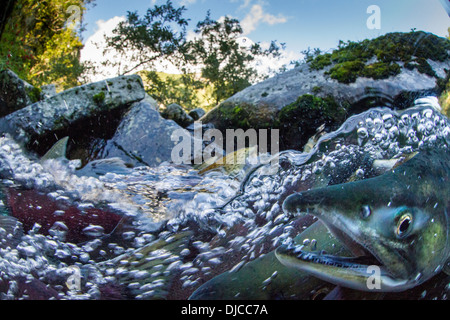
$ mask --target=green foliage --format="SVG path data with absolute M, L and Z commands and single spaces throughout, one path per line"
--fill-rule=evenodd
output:
M 399 63 L 403 63 L 407 69 L 416 69 L 422 73 L 435 77 L 437 77 L 427 60 L 442 61 L 449 59 L 450 41 L 425 32 L 412 32 L 408 33 L 390 33 L 372 40 L 366 40 L 359 42 L 340 42 L 339 48 L 331 53 L 312 56 L 310 55 L 307 60 L 310 64 L 310 68 L 314 70 L 320 70 L 330 65 L 335 65 L 327 72 L 332 78 L 344 83 L 350 83 L 355 82 L 358 77 L 367 77 L 375 79 L 384 79 L 390 76 L 395 76 L 401 72 L 401 67 Z M 370 61 L 376 57 L 375 63 Z
M 69 25 L 68 21 L 71 15 L 67 10 L 71 5 L 78 6 L 81 15 L 92 0 L 51 0 L 45 1 L 17 0 L 12 14 L 2 34 L 0 44 L 0 69 L 9 68 L 21 77 L 36 86 L 53 83 L 60 89 L 65 89 L 79 84 L 79 78 L 86 66 L 79 63 L 79 54 L 82 44 L 74 25 Z
M 105 97 L 105 92 L 102 91 L 100 92 L 99 93 L 94 95 L 93 98 L 94 102 L 98 105 L 102 104 L 104 102 L 106 95 Z
M 2 5 L 0 8 L 0 37 L 10 16 L 11 16 L 13 10 L 16 3 L 16 0 L 2 0 Z
M 40 88 L 34 87 L 32 89 L 27 92 L 27 93 L 29 97 L 33 103 L 37 102 L 41 100 L 41 94 L 42 90 Z
M 170 74 L 152 71 L 139 72 L 144 80 L 144 85 L 148 94 L 161 104 L 167 106 L 174 103 L 181 105 L 187 110 L 192 110 L 199 107 L 209 111 L 213 103 L 212 98 L 212 86 L 208 86 L 208 83 L 201 79 L 198 79 L 195 74 Z
M 448 88 L 441 96 L 439 100 L 440 104 L 442 108 L 442 113 L 446 115 L 446 116 L 450 118 L 450 88 Z
M 195 39 L 188 41 L 186 37 L 186 28 L 189 21 L 183 18 L 185 7 L 175 8 L 170 0 L 163 5 L 148 9 L 145 16 L 141 17 L 136 13 L 128 13 L 127 21 L 119 24 L 112 37 L 106 37 L 107 51 L 116 52 L 120 62 L 116 63 L 110 61 L 105 63 L 117 68 L 118 74 L 126 74 L 142 68 L 149 70 L 146 75 L 147 91 L 158 101 L 164 104 L 176 103 L 185 106 L 188 110 L 199 106 L 208 109 L 247 87 L 253 82 L 262 77 L 249 65 L 258 56 L 279 54 L 279 47 L 274 41 L 266 51 L 258 44 L 244 47 L 239 41 L 244 34 L 238 20 L 227 17 L 219 21 L 215 21 L 210 18 L 209 12 L 204 20 L 197 24 Z M 184 74 L 179 77 L 162 77 L 154 71 L 156 61 L 169 61 Z M 195 99 L 208 100 L 208 105 L 195 105 Z
M 300 148 L 305 145 L 308 139 L 315 134 L 317 128 L 324 124 L 329 128 L 334 128 L 345 121 L 348 106 L 341 106 L 331 97 L 322 98 L 312 95 L 306 94 L 299 97 L 297 101 L 285 107 L 279 113 L 273 127 L 279 128 L 283 136 L 282 140 L 283 147 Z
M 253 107 L 244 103 L 237 105 L 230 103 L 226 102 L 221 104 L 219 109 L 221 120 L 225 127 L 234 128 L 240 128 L 244 130 L 249 129 L 247 128 L 253 127 L 257 129 L 257 124 L 250 124 L 248 118 L 249 120 L 249 110 Z
M 106 52 L 115 52 L 120 59 L 120 62 L 110 61 L 106 61 L 105 64 L 117 69 L 117 75 L 123 75 L 128 74 L 141 67 L 148 69 L 152 69 L 156 61 L 164 59 L 168 60 L 178 52 L 185 41 L 187 20 L 183 18 L 183 12 L 187 9 L 183 6 L 180 8 L 175 8 L 170 0 L 163 5 L 149 8 L 144 16 L 140 17 L 137 12 L 128 12 L 127 20 L 121 23 L 115 28 L 111 37 L 105 37 L 107 46 Z M 134 53 L 130 58 L 130 52 Z
M 326 54 L 320 55 L 310 61 L 310 68 L 314 70 L 320 70 L 332 64 L 331 58 L 331 54 L 327 53 L 329 54 Z
M 446 80 L 442 79 L 438 80 L 438 85 L 443 92 L 442 93 L 439 99 L 439 102 L 442 108 L 442 113 L 446 115 L 448 117 L 450 117 L 450 73 L 448 73 L 447 78 Z M 447 39 L 450 39 L 450 28 L 448 28 L 449 36 L 447 36 Z
M 219 21 L 212 20 L 209 11 L 205 20 L 198 23 L 196 31 L 197 37 L 193 41 L 188 42 L 184 48 L 184 55 L 188 63 L 202 66 L 201 76 L 214 86 L 214 90 L 213 94 L 216 104 L 241 91 L 255 82 L 262 79 L 256 70 L 251 67 L 251 63 L 258 57 L 265 56 L 278 56 L 280 48 L 276 42 L 272 42 L 269 48 L 265 51 L 258 43 L 251 46 L 243 46 L 239 40 L 243 38 L 243 30 L 238 20 L 226 17 Z

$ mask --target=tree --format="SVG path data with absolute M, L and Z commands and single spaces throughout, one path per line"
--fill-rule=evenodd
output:
M 82 28 L 82 17 L 87 5 L 94 0 L 51 0 L 45 1 L 23 0 L 16 0 L 16 4 L 2 35 L 0 49 L 0 69 L 8 68 L 14 71 L 22 78 L 37 86 L 53 83 L 57 85 L 61 90 L 79 84 L 79 78 L 85 67 L 79 60 L 80 51 L 82 47 L 81 39 L 77 31 Z M 76 19 L 80 22 L 76 26 L 69 23 L 73 14 L 67 10 L 72 6 L 78 9 Z
M 140 73 L 143 77 L 144 85 L 145 83 L 147 93 L 152 96 L 155 100 L 164 105 L 167 106 L 173 103 L 181 105 L 187 110 L 191 110 L 205 104 L 203 95 L 200 93 L 205 90 L 205 86 L 201 81 L 190 74 L 184 74 L 174 75 L 161 73 L 154 71 L 144 71 Z
M 195 31 L 197 35 L 196 39 L 187 42 L 184 48 L 184 55 L 187 62 L 193 65 L 200 65 L 202 77 L 214 86 L 214 91 L 213 93 L 216 104 L 244 89 L 264 77 L 251 65 L 259 57 L 272 55 L 273 56 L 278 56 L 280 47 L 273 41 L 269 48 L 264 50 L 259 43 L 248 45 L 242 44 L 246 39 L 243 35 L 243 30 L 238 20 L 226 17 L 218 21 L 212 20 L 209 11 L 205 20 L 198 23 Z
M 144 69 L 152 69 L 155 62 L 163 59 L 168 60 L 174 55 L 184 43 L 186 34 L 186 27 L 189 21 L 182 17 L 185 7 L 175 8 L 170 0 L 165 3 L 167 4 L 148 9 L 144 17 L 140 18 L 137 12 L 128 12 L 126 21 L 120 23 L 113 31 L 114 35 L 110 37 L 105 37 L 107 47 L 104 53 L 114 52 L 117 59 L 106 61 L 104 64 L 117 69 L 117 75 L 124 75 L 137 71 L 139 68 Z
M 243 31 L 238 20 L 227 17 L 218 21 L 211 20 L 209 11 L 205 20 L 198 23 L 195 31 L 198 36 L 189 42 L 186 38 L 186 31 L 189 21 L 183 17 L 186 7 L 175 8 L 170 0 L 166 4 L 148 9 L 144 17 L 140 17 L 137 12 L 128 12 L 127 19 L 119 24 L 113 32 L 113 36 L 106 36 L 106 49 L 103 54 L 116 54 L 103 64 L 116 69 L 118 75 L 122 75 L 143 70 L 150 71 L 147 75 L 149 86 L 147 90 L 161 102 L 174 102 L 191 107 L 196 91 L 202 89 L 198 80 L 198 74 L 207 83 L 202 85 L 205 90 L 212 88 L 213 104 L 217 104 L 263 77 L 251 65 L 255 62 L 257 57 L 279 55 L 279 46 L 273 41 L 268 49 L 263 49 L 260 44 L 245 45 L 239 40 L 243 39 Z M 155 72 L 156 62 L 168 61 L 177 67 L 182 74 L 181 78 L 176 79 L 164 77 Z M 175 88 L 181 89 L 181 93 L 173 89 Z

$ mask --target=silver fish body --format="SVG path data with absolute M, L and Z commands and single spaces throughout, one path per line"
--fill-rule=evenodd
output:
M 450 208 L 450 156 L 447 150 L 421 151 L 413 158 L 397 168 L 375 178 L 315 189 L 291 195 L 285 201 L 283 205 L 285 212 L 294 215 L 308 213 L 318 217 L 340 241 L 351 250 L 356 258 L 345 258 L 302 251 L 294 246 L 283 246 L 277 249 L 276 256 L 284 265 L 306 271 L 323 280 L 342 286 L 364 291 L 375 290 L 385 292 L 403 291 L 421 284 L 442 270 L 450 256 L 449 218 Z

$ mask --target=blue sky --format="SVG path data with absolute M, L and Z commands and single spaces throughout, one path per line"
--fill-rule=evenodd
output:
M 413 28 L 430 32 L 440 36 L 446 36 L 448 27 L 450 27 L 450 19 L 438 0 L 286 0 L 172 0 L 175 6 L 186 5 L 185 17 L 191 19 L 190 28 L 194 29 L 197 22 L 204 19 L 207 10 L 211 10 L 212 18 L 218 19 L 222 16 L 228 15 L 240 20 L 248 37 L 255 42 L 268 42 L 272 40 L 276 40 L 287 44 L 287 50 L 298 53 L 310 47 L 328 50 L 336 47 L 339 40 L 359 40 L 376 37 L 389 32 L 400 31 L 408 32 Z M 98 30 L 97 21 L 102 20 L 106 21 L 117 16 L 125 16 L 128 11 L 137 11 L 142 14 L 155 4 L 163 4 L 166 0 L 96 0 L 96 6 L 89 9 L 85 15 L 85 22 L 88 28 L 82 37 L 86 40 Z M 367 13 L 367 8 L 372 5 L 377 5 L 380 9 L 381 29 L 370 30 L 367 26 L 367 19 L 372 15 Z

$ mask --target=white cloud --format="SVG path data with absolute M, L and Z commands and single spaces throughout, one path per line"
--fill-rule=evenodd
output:
M 293 61 L 298 61 L 304 59 L 303 54 L 292 51 L 286 49 L 280 48 L 280 55 L 276 57 L 270 56 L 256 57 L 255 60 L 251 63 L 251 67 L 255 68 L 257 70 L 258 74 L 268 76 L 270 77 L 275 75 L 278 71 L 284 67 L 288 69 L 294 67 L 289 64 Z M 249 37 L 244 36 L 237 39 L 238 43 L 245 48 L 249 48 L 256 43 Z M 269 49 L 271 42 L 263 42 L 259 45 L 264 49 Z
M 182 6 L 186 6 L 194 4 L 198 1 L 196 0 L 180 0 L 180 5 Z
M 300 61 L 304 56 L 300 53 L 281 48 L 280 51 L 280 55 L 277 57 L 273 57 L 269 56 L 261 57 L 256 58 L 251 65 L 262 75 L 266 75 L 270 77 L 275 75 L 281 68 L 285 67 L 290 70 L 293 66 L 289 64 L 293 61 Z M 268 49 L 272 43 L 268 42 L 259 43 L 263 49 Z M 247 43 L 252 41 L 246 37 Z
M 273 25 L 287 22 L 287 18 L 280 14 L 277 16 L 264 12 L 263 8 L 260 4 L 256 4 L 252 6 L 252 7 L 248 15 L 241 21 L 241 25 L 243 29 L 245 35 L 249 34 L 257 28 L 260 23 L 266 23 L 270 25 Z
M 242 3 L 239 7 L 239 9 L 242 9 L 247 7 L 251 4 L 252 0 L 229 0 L 232 2 L 230 3 L 242 2 Z
M 97 21 L 97 31 L 87 39 L 83 49 L 81 51 L 81 62 L 90 61 L 96 68 L 96 75 L 89 75 L 90 81 L 97 81 L 117 75 L 114 69 L 103 66 L 101 63 L 110 59 L 114 59 L 112 54 L 104 56 L 104 50 L 106 46 L 104 36 L 112 36 L 114 28 L 121 22 L 127 20 L 122 16 L 117 16 L 106 21 L 102 20 Z

